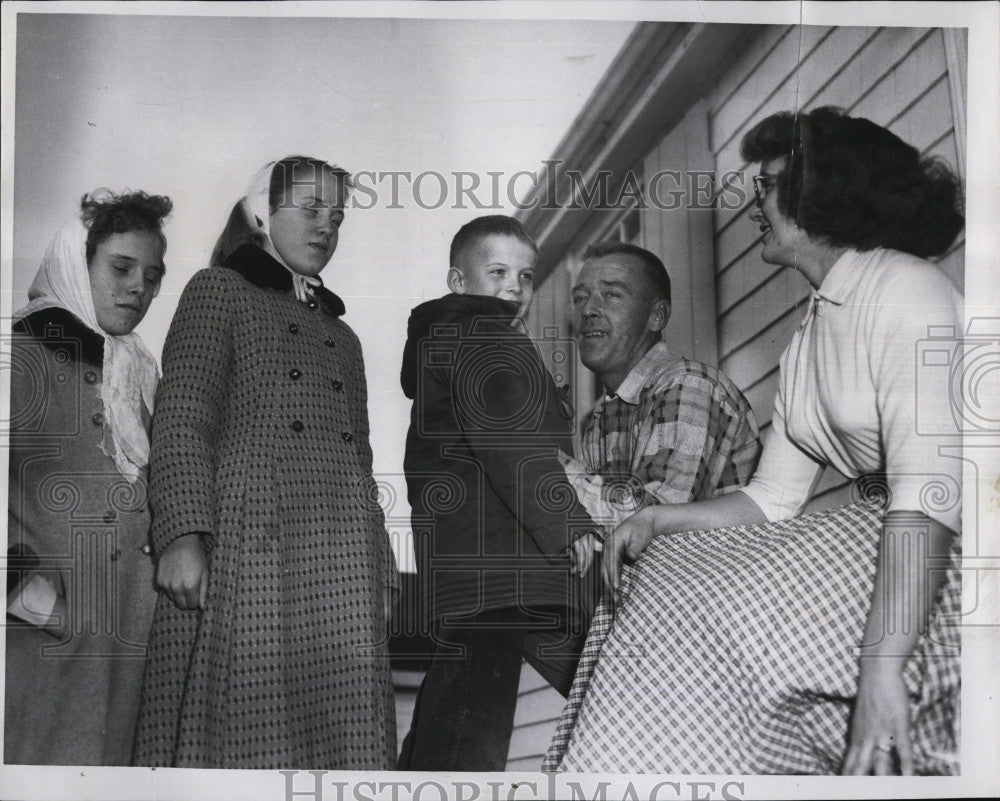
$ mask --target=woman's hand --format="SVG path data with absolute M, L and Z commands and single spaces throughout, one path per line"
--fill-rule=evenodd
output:
M 863 660 L 856 702 L 850 727 L 848 748 L 841 771 L 842 775 L 913 775 L 913 764 L 909 734 L 909 699 L 902 676 L 901 664 L 898 660 L 870 657 Z
M 207 596 L 209 572 L 200 534 L 192 533 L 176 538 L 166 549 L 158 560 L 156 578 L 159 588 L 182 610 L 204 608 Z
M 617 590 L 620 568 L 624 556 L 630 561 L 634 561 L 642 554 L 656 534 L 654 522 L 657 509 L 663 507 L 647 507 L 640 510 L 623 522 L 604 542 L 604 553 L 603 570 L 605 586 L 612 591 Z

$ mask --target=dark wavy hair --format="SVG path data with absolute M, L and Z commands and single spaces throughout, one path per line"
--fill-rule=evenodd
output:
M 785 158 L 788 162 L 776 182 L 778 208 L 817 241 L 864 251 L 879 247 L 892 248 L 927 259 L 945 253 L 964 226 L 961 182 L 948 166 L 934 157 L 921 158 L 918 151 L 885 128 L 865 119 L 846 116 L 840 108 L 822 107 L 806 113 L 779 112 L 764 119 L 747 132 L 741 143 L 741 154 L 749 163 Z
M 583 254 L 583 260 L 587 261 L 609 255 L 620 254 L 632 256 L 638 259 L 642 265 L 643 274 L 655 300 L 662 300 L 671 301 L 671 284 L 669 275 L 662 261 L 652 252 L 636 245 L 615 240 L 609 240 L 589 246 Z
M 536 243 L 521 222 L 512 217 L 504 215 L 485 215 L 474 219 L 463 225 L 453 238 L 450 248 L 449 264 L 452 268 L 456 267 L 458 261 L 464 250 L 490 235 L 513 236 L 531 249 L 537 255 L 538 251 Z
M 143 191 L 127 191 L 117 194 L 107 189 L 99 189 L 84 196 L 81 201 L 81 217 L 88 230 L 86 245 L 86 259 L 89 266 L 99 244 L 111 236 L 132 231 L 150 231 L 157 234 L 166 250 L 166 239 L 162 232 L 162 224 L 174 206 L 168 196 L 150 195 Z

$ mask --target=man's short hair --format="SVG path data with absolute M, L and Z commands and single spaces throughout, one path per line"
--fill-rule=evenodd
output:
M 617 254 L 629 255 L 637 258 L 642 265 L 643 273 L 656 300 L 662 300 L 671 301 L 671 285 L 669 276 L 663 262 L 652 252 L 636 245 L 615 240 L 609 240 L 589 246 L 583 254 L 584 261 Z
M 513 217 L 502 215 L 489 215 L 476 218 L 462 226 L 452 240 L 450 251 L 450 267 L 455 268 L 459 258 L 464 250 L 490 235 L 498 235 L 513 236 L 530 248 L 537 255 L 538 251 L 536 243 L 521 223 Z

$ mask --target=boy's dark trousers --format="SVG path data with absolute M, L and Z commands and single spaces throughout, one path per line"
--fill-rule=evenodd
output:
M 523 656 L 561 695 L 568 696 L 593 612 L 595 595 L 600 572 L 598 559 L 585 576 L 579 580 L 582 599 L 571 608 L 561 607 L 492 610 L 461 619 L 451 618 L 434 626 L 435 650 L 432 663 L 419 689 L 411 728 L 404 740 L 397 766 L 399 770 L 457 771 L 505 771 L 512 731 Z

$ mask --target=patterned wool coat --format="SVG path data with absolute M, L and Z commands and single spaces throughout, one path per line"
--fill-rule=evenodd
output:
M 345 311 L 339 298 L 324 289 L 309 306 L 295 299 L 290 273 L 258 247 L 244 245 L 218 267 L 198 272 L 185 289 L 165 345 L 151 456 L 151 496 L 154 548 L 159 555 L 178 536 L 201 531 L 209 562 L 209 592 L 205 610 L 183 611 L 161 594 L 154 618 L 134 762 L 141 765 L 230 768 L 390 769 L 395 761 L 395 717 L 383 605 L 384 593 L 397 582 L 395 566 L 374 488 L 362 355 L 355 333 L 338 317 Z
M 103 436 L 103 339 L 65 309 L 50 307 L 35 312 L 15 324 L 11 352 L 11 407 L 8 516 L 9 586 L 40 572 L 63 595 L 67 608 L 61 639 L 31 625 L 7 618 L 6 645 L 4 761 L 8 764 L 129 765 L 143 672 L 146 642 L 155 602 L 145 475 L 130 484 L 100 447 Z

